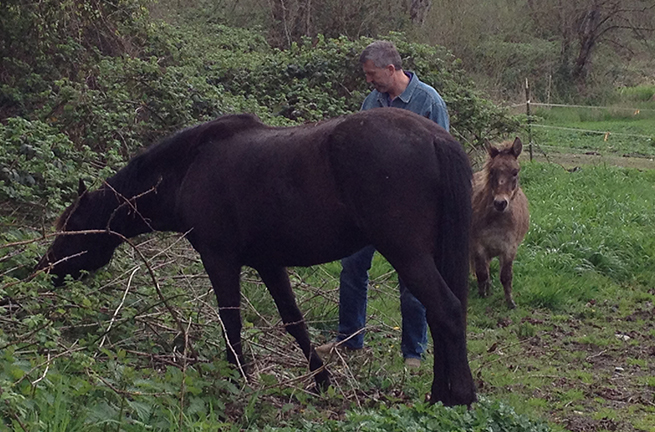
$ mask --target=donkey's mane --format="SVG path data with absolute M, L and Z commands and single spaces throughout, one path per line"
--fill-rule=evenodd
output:
M 498 155 L 495 157 L 502 155 L 510 155 L 513 151 L 513 141 L 509 140 L 508 141 L 504 141 L 498 144 L 493 146 L 498 150 Z M 488 153 L 485 161 L 482 171 L 488 173 L 491 164 L 493 159 Z
M 487 153 L 486 158 L 481 170 L 477 173 L 478 181 L 482 184 L 487 185 L 489 180 L 489 176 L 490 168 L 494 159 Z M 513 149 L 513 141 L 508 140 L 492 146 L 498 150 L 497 157 L 501 155 L 508 155 L 512 153 Z
M 508 154 L 512 153 L 513 149 L 513 141 L 511 140 L 507 140 L 492 146 L 494 147 L 498 150 L 499 154 Z

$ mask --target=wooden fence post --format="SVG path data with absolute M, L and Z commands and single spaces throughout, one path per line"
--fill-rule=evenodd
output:
M 529 152 L 530 156 L 530 160 L 532 163 L 533 157 L 532 134 L 531 127 L 531 120 L 530 97 L 530 91 L 528 77 L 525 80 L 525 90 L 526 106 L 526 110 L 528 129 Z

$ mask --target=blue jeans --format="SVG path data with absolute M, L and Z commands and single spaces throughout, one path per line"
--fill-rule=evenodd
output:
M 361 331 L 343 344 L 349 348 L 358 349 L 363 347 L 366 316 L 368 280 L 368 271 L 371 267 L 372 259 L 376 249 L 372 246 L 369 246 L 342 260 L 342 271 L 340 276 L 339 323 L 337 340 L 341 341 L 356 333 Z M 399 277 L 402 323 L 402 331 L 401 350 L 404 358 L 420 358 L 427 345 L 427 326 L 425 308 L 408 290 Z

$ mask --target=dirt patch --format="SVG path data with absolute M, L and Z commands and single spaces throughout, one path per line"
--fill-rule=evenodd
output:
M 653 306 L 650 302 L 644 302 L 641 309 L 624 316 L 611 312 L 613 305 L 598 306 L 600 312 L 595 318 L 571 315 L 566 319 L 555 319 L 536 311 L 518 323 L 498 322 L 498 329 L 515 333 L 513 327 L 529 324 L 535 327 L 535 335 L 515 343 L 501 337 L 496 347 L 485 354 L 478 378 L 480 393 L 498 396 L 502 398 L 514 393 L 524 393 L 548 406 L 550 420 L 569 431 L 576 432 L 603 432 L 608 431 L 639 432 L 652 429 L 646 425 L 655 407 L 655 389 L 647 383 L 649 377 L 655 376 L 655 365 L 653 359 L 655 352 L 652 318 Z M 496 380 L 493 376 L 507 374 L 503 369 L 512 371 L 512 380 Z M 531 381 L 535 377 L 544 379 L 542 383 Z
M 607 431 L 617 431 L 621 430 L 622 424 L 614 420 L 606 418 L 599 420 L 594 420 L 586 417 L 578 416 L 574 416 L 566 419 L 564 422 L 565 427 L 572 432 L 584 432 Z

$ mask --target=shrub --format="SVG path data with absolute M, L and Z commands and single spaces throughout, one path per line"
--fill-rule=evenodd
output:
M 61 203 L 69 200 L 76 190 L 78 177 L 91 174 L 90 162 L 94 159 L 87 146 L 77 150 L 68 137 L 51 126 L 38 120 L 32 121 L 16 117 L 7 120 L 7 125 L 0 124 L 0 141 L 4 142 L 0 149 L 0 201 L 9 199 L 27 201 L 42 200 L 48 208 L 55 210 L 61 209 Z

